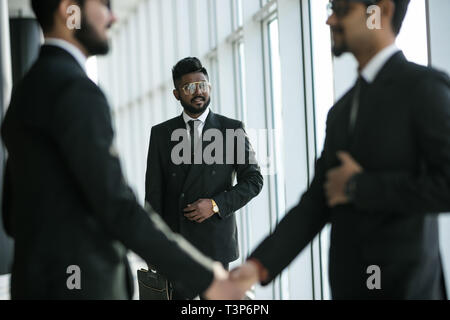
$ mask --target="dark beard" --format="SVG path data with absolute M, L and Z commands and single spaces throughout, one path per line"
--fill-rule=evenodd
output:
M 203 114 L 209 106 L 211 102 L 211 98 L 209 98 L 201 109 L 196 108 L 191 105 L 186 103 L 182 100 L 180 100 L 180 102 L 185 111 L 190 114 L 195 115 Z
M 99 39 L 93 26 L 88 22 L 84 13 L 82 13 L 82 24 L 80 29 L 77 29 L 74 35 L 77 40 L 81 43 L 88 52 L 89 56 L 100 55 L 106 55 L 109 51 L 110 48 L 109 43 L 110 42 Z
M 348 52 L 348 48 L 346 44 L 347 43 L 343 43 L 339 46 L 337 46 L 334 42 L 333 35 L 332 38 L 332 54 L 333 52 L 334 56 L 339 57 L 344 53 Z M 334 27 L 336 28 L 332 28 L 332 31 L 341 33 L 342 34 L 344 33 L 343 29 L 339 27 Z
M 338 47 L 334 45 L 333 46 L 332 51 L 335 57 L 339 57 L 344 53 L 348 51 L 346 47 L 347 46 L 342 46 Z

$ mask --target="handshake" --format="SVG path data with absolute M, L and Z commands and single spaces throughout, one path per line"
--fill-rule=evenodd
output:
M 209 300 L 240 300 L 244 299 L 246 292 L 252 288 L 252 286 L 261 281 L 259 274 L 258 264 L 250 260 L 239 267 L 229 272 L 224 269 L 220 263 L 216 262 L 213 267 L 214 273 L 214 279 L 209 288 L 204 293 L 205 298 Z

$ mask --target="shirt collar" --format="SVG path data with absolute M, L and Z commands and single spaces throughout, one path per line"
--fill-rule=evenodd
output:
M 375 55 L 361 72 L 361 76 L 369 83 L 372 83 L 376 78 L 376 77 L 383 67 L 387 62 L 395 53 L 399 51 L 399 50 L 395 43 L 380 51 L 379 53 Z
M 194 120 L 194 121 L 197 120 L 201 121 L 202 124 L 204 124 L 210 112 L 210 108 L 208 107 L 202 115 L 197 119 L 192 118 L 188 115 L 187 115 L 185 111 L 183 111 L 183 118 L 185 123 L 187 124 L 189 121 Z
M 44 44 L 45 45 L 55 46 L 60 48 L 66 51 L 74 57 L 75 59 L 80 65 L 85 72 L 86 72 L 86 63 L 87 59 L 85 55 L 83 54 L 81 50 L 69 42 L 65 40 L 57 38 L 46 38 Z

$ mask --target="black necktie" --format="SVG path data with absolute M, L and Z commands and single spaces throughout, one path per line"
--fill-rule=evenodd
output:
M 357 120 L 358 112 L 360 108 L 361 101 L 368 84 L 366 80 L 361 76 L 359 76 L 355 86 L 355 90 L 353 96 L 351 110 L 350 115 L 349 130 L 350 134 L 353 134 Z
M 196 142 L 198 143 L 199 138 L 198 135 L 198 127 L 200 124 L 200 120 L 191 120 L 187 122 L 190 128 L 190 132 L 191 150 L 191 164 L 194 164 L 195 156 L 194 158 L 196 147 Z

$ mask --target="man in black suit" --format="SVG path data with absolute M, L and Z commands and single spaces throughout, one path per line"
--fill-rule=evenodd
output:
M 209 298 L 238 298 L 243 295 L 227 280 L 227 273 L 219 263 L 213 263 L 180 237 L 173 234 L 155 213 L 148 214 L 138 203 L 133 193 L 124 181 L 118 157 L 113 145 L 113 134 L 109 106 L 103 93 L 86 75 L 84 65 L 86 57 L 97 54 L 105 54 L 108 50 L 107 31 L 115 20 L 108 1 L 36 0 L 31 4 L 43 29 L 46 41 L 37 62 L 15 89 L 2 129 L 2 136 L 9 153 L 5 181 L 3 216 L 6 230 L 15 240 L 14 261 L 11 282 L 11 295 L 13 299 L 129 299 L 132 295 L 132 280 L 127 259 L 127 249 L 131 249 L 145 259 L 150 260 L 170 279 L 181 283 L 187 290 L 202 293 Z M 81 7 L 81 29 L 71 30 L 67 23 L 72 4 Z
M 333 35 L 335 56 L 350 51 L 359 63 L 359 78 L 357 83 L 329 112 L 324 150 L 316 165 L 315 176 L 311 185 L 298 204 L 285 217 L 274 232 L 254 252 L 248 262 L 232 275 L 245 287 L 259 281 L 266 285 L 284 269 L 328 222 L 332 225 L 329 258 L 330 285 L 334 299 L 446 299 L 439 248 L 438 213 L 450 211 L 450 85 L 448 76 L 437 71 L 408 62 L 394 44 L 406 12 L 409 0 L 360 1 L 331 1 L 332 13 L 328 20 Z M 381 29 L 370 30 L 367 26 L 367 7 L 376 4 L 381 11 Z
M 146 199 L 174 231 L 182 235 L 203 253 L 222 263 L 227 270 L 229 263 L 239 257 L 235 212 L 244 206 L 262 190 L 263 179 L 256 161 L 251 145 L 243 127 L 243 123 L 214 113 L 210 109 L 210 87 L 208 73 L 197 58 L 184 58 L 173 67 L 174 95 L 184 108 L 184 112 L 179 116 L 152 128 L 148 157 L 146 180 Z M 233 186 L 235 175 L 238 183 Z M 183 145 L 187 148 L 179 150 Z

